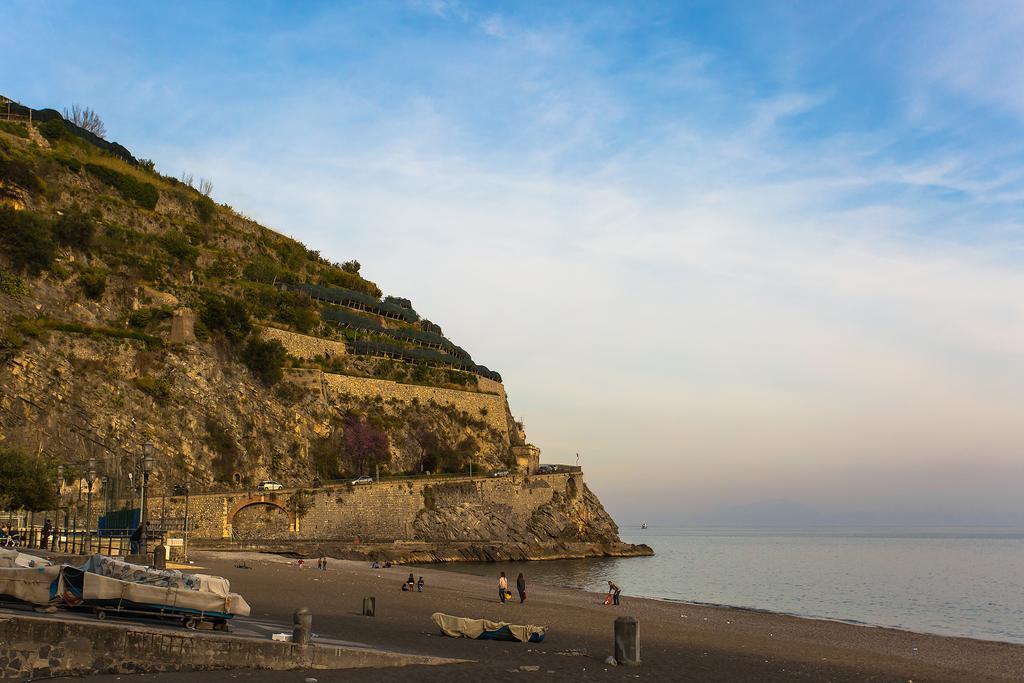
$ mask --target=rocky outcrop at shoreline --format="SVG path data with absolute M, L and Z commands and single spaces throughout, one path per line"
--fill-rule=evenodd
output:
M 461 542 L 439 543 L 402 542 L 386 543 L 345 543 L 334 541 L 271 541 L 247 543 L 204 541 L 193 547 L 211 550 L 255 551 L 309 558 L 325 555 L 335 558 L 370 562 L 374 560 L 389 561 L 400 564 L 425 564 L 459 562 L 490 562 L 575 559 L 610 557 L 642 557 L 655 555 L 653 549 L 645 544 L 569 542 L 556 542 L 541 544 L 506 542 Z

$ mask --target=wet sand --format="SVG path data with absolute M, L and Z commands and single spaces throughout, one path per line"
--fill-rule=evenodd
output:
M 412 569 L 417 578 L 424 575 L 424 593 L 405 593 L 399 589 L 410 568 L 371 569 L 366 563 L 332 560 L 326 573 L 315 569 L 315 559 L 299 570 L 295 562 L 274 556 L 246 555 L 250 569 L 235 568 L 243 556 L 210 552 L 195 557 L 206 572 L 226 576 L 253 607 L 251 619 L 290 624 L 293 610 L 307 605 L 314 614 L 314 633 L 391 650 L 474 660 L 465 664 L 437 667 L 301 672 L 245 671 L 143 675 L 130 680 L 179 681 L 302 681 L 309 675 L 321 681 L 436 681 L 523 680 L 531 677 L 551 680 L 760 681 L 1018 681 L 1024 679 L 1024 646 L 963 638 L 954 638 L 766 613 L 629 597 L 626 585 L 621 607 L 603 606 L 603 594 L 529 584 L 530 563 L 522 563 L 530 594 L 527 602 L 499 603 L 496 580 L 437 569 Z M 455 615 L 548 626 L 548 636 L 542 645 L 446 638 L 437 631 L 429 617 L 436 610 Z M 642 665 L 638 668 L 612 667 L 603 662 L 612 652 L 613 622 L 620 615 L 633 615 L 640 621 Z M 370 618 L 359 614 L 363 596 L 376 596 L 377 616 Z M 100 676 L 96 680 L 126 680 L 125 676 Z M 519 667 L 540 667 L 533 672 Z

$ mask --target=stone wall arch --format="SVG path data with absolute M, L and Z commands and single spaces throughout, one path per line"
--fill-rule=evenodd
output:
M 230 508 L 227 517 L 227 525 L 230 536 L 242 540 L 249 538 L 280 538 L 289 536 L 297 531 L 297 520 L 294 514 L 274 496 L 262 495 L 254 495 L 237 500 Z

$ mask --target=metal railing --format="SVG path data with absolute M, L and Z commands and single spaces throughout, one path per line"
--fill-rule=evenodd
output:
M 132 554 L 133 544 L 131 537 L 134 529 L 118 529 L 54 528 L 48 529 L 44 526 L 36 525 L 30 526 L 21 525 L 8 529 L 0 527 L 0 548 L 27 550 L 41 550 L 74 554 L 91 554 L 98 553 L 110 556 L 125 556 Z M 147 535 L 146 552 L 152 547 L 164 543 L 165 532 L 151 525 Z

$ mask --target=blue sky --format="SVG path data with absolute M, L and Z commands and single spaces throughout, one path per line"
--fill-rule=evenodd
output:
M 213 179 L 215 198 L 340 260 L 356 257 L 386 292 L 406 296 L 479 361 L 503 372 L 515 412 L 551 460 L 571 460 L 581 451 L 591 483 L 620 518 L 689 520 L 721 506 L 787 498 L 843 518 L 922 523 L 1024 523 L 1018 488 L 1024 471 L 1019 406 L 1024 395 L 1024 225 L 1024 70 L 1024 12 L 1014 3 L 522 3 L 518 5 L 425 1 L 386 3 L 5 3 L 0 10 L 0 39 L 17 58 L 0 71 L 0 92 L 35 106 L 91 105 L 102 114 L 112 137 L 174 176 L 184 171 Z

